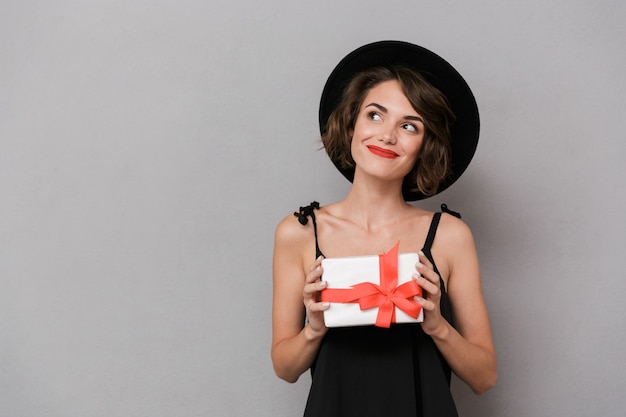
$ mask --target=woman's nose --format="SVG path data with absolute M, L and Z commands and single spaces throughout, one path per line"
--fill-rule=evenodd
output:
M 379 140 L 385 143 L 395 144 L 396 140 L 395 135 L 392 129 L 384 129 L 380 132 L 379 136 Z

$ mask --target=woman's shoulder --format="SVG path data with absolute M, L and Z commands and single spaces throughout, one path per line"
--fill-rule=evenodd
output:
M 308 230 L 313 228 L 310 220 L 303 224 L 293 213 L 284 217 L 278 224 L 275 231 L 276 240 L 285 241 L 289 243 L 295 243 L 304 239 L 312 232 Z
M 303 268 L 308 267 L 315 257 L 317 252 L 316 239 L 315 220 L 325 210 L 316 203 L 301 208 L 298 210 L 287 215 L 279 222 L 276 228 L 274 238 L 274 251 L 275 261 L 284 261 L 299 265 Z
M 302 206 L 297 210 L 285 216 L 277 225 L 275 233 L 275 238 L 277 242 L 281 242 L 289 245 L 308 244 L 314 237 L 314 216 L 319 215 L 323 210 L 317 202 L 313 202 L 307 206 Z
M 470 228 L 461 218 L 447 212 L 443 212 L 441 215 L 437 231 L 437 237 L 445 246 L 459 248 L 469 244 L 473 244 L 473 236 Z

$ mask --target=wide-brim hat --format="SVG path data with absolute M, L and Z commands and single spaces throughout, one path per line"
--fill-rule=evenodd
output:
M 405 66 L 417 72 L 445 95 L 456 118 L 451 131 L 451 174 L 439 184 L 437 194 L 446 189 L 456 181 L 467 168 L 475 152 L 479 136 L 479 116 L 477 104 L 471 89 L 461 75 L 445 60 L 428 49 L 410 43 L 399 41 L 381 41 L 365 45 L 355 50 L 342 59 L 329 76 L 322 93 L 319 111 L 320 132 L 324 134 L 329 117 L 340 101 L 345 88 L 356 74 L 374 67 L 382 67 Z M 413 201 L 427 198 L 420 191 L 413 191 L 405 184 L 403 194 L 406 201 Z M 334 166 L 352 183 L 354 176 L 354 169 L 344 169 L 338 161 L 333 160 Z

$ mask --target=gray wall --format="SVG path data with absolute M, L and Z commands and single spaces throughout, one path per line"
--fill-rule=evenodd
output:
M 281 218 L 315 198 L 323 204 L 342 198 L 348 186 L 317 147 L 317 105 L 324 81 L 337 61 L 355 47 L 379 39 L 399 39 L 419 43 L 439 53 L 459 69 L 475 92 L 483 116 L 479 151 L 465 176 L 449 190 L 423 204 L 432 209 L 442 202 L 461 212 L 476 236 L 499 361 L 499 384 L 485 396 L 475 397 L 456 381 L 453 388 L 463 416 L 621 416 L 626 406 L 625 309 L 626 279 L 623 266 L 626 238 L 625 144 L 626 3 L 617 0 L 501 1 L 232 1 L 23 0 L 0 3 L 0 417 L 191 416 L 292 416 L 301 414 L 309 382 L 308 374 L 293 386 L 276 379 L 270 363 L 271 254 L 274 227 Z

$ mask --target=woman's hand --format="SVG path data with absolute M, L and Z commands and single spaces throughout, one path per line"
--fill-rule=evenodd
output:
M 441 328 L 445 327 L 446 321 L 442 316 L 440 310 L 440 301 L 441 297 L 440 282 L 440 276 L 434 270 L 432 264 L 421 250 L 418 254 L 420 260 L 416 265 L 416 269 L 418 274 L 414 276 L 418 284 L 422 289 L 422 297 L 415 297 L 416 301 L 422 306 L 424 313 L 424 320 L 421 325 L 425 333 L 429 335 L 436 334 Z
M 307 273 L 303 290 L 303 302 L 306 309 L 309 331 L 306 338 L 314 338 L 321 337 L 326 333 L 327 329 L 324 322 L 323 312 L 329 308 L 329 302 L 320 302 L 320 293 L 327 285 L 326 281 L 321 280 L 323 271 L 321 264 L 323 257 L 319 256 L 314 262 Z

